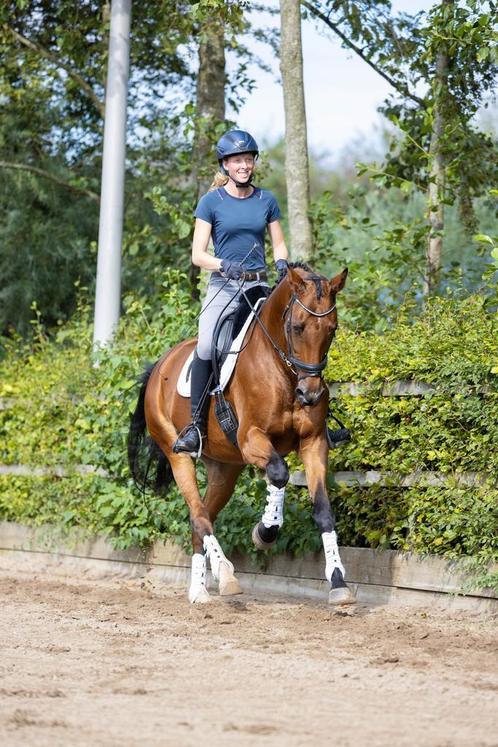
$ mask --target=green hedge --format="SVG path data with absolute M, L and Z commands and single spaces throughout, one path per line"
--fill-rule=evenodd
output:
M 403 474 L 423 469 L 448 474 L 446 486 L 400 488 L 395 477 L 387 487 L 331 487 L 342 544 L 400 549 L 451 557 L 470 556 L 483 567 L 498 556 L 498 494 L 496 483 L 498 460 L 498 318 L 486 314 L 478 297 L 461 300 L 435 300 L 421 317 L 414 319 L 406 308 L 392 329 L 381 336 L 342 328 L 331 350 L 327 372 L 329 381 L 354 381 L 364 385 L 362 396 L 343 396 L 335 402 L 354 434 L 351 443 L 330 453 L 330 470 L 377 470 Z M 118 547 L 148 543 L 159 537 L 172 536 L 187 547 L 189 543 L 188 514 L 183 500 L 175 489 L 164 499 L 139 494 L 131 484 L 126 461 L 126 434 L 138 392 L 136 378 L 148 361 L 155 361 L 165 349 L 194 332 L 197 309 L 187 294 L 181 274 L 169 272 L 164 281 L 164 310 L 152 319 L 146 302 L 127 298 L 122 323 L 113 348 L 100 354 L 99 366 L 91 366 L 91 315 L 83 302 L 74 320 L 47 340 L 39 323 L 29 344 L 18 340 L 7 342 L 0 368 L 0 395 L 8 406 L 0 412 L 0 463 L 39 466 L 88 464 L 104 468 L 112 477 L 71 474 L 65 477 L 1 477 L 0 482 L 0 518 L 34 525 L 49 524 L 109 534 Z M 249 467 L 240 479 L 235 495 L 218 520 L 217 532 L 228 553 L 236 547 L 254 554 L 249 532 L 260 515 L 265 499 L 265 484 L 257 470 Z M 276 550 L 300 553 L 318 549 L 321 542 L 310 515 L 306 490 L 289 486 L 286 519 Z M 435 391 L 422 397 L 383 397 L 383 384 L 400 379 L 431 383 Z M 488 475 L 490 479 L 473 489 L 458 486 L 458 473 L 473 471 Z M 199 480 L 205 481 L 199 466 Z

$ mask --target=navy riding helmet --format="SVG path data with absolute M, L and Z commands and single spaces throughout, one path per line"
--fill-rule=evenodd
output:
M 222 172 L 226 173 L 223 164 L 223 159 L 229 156 L 244 153 L 253 153 L 256 159 L 259 154 L 259 148 L 256 141 L 247 131 L 239 130 L 231 130 L 223 135 L 219 140 L 216 147 L 216 155 Z

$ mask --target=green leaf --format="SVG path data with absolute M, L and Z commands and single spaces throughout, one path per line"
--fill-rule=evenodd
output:
M 477 234 L 473 236 L 473 240 L 477 242 L 486 243 L 492 245 L 490 246 L 494 246 L 494 242 L 492 238 L 489 236 L 485 234 Z

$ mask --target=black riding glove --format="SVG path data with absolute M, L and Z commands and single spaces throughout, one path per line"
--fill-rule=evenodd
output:
M 288 262 L 284 259 L 278 259 L 275 264 L 276 269 L 278 273 L 278 280 L 281 280 L 283 276 L 287 275 L 288 266 Z
M 226 260 L 222 260 L 220 269 L 222 274 L 228 279 L 237 280 L 241 278 L 244 273 L 244 268 L 239 263 L 233 262 Z

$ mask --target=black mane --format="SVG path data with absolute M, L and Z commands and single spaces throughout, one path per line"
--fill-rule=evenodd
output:
M 314 281 L 316 287 L 318 301 L 321 299 L 322 293 L 321 280 L 327 280 L 324 276 L 320 275 L 313 270 L 308 264 L 302 261 L 298 261 L 294 262 L 289 262 L 288 266 L 294 269 L 302 269 L 306 272 L 308 272 L 312 275 L 309 279 Z M 281 281 L 285 276 L 284 273 L 277 281 L 275 285 L 272 290 L 278 286 Z
M 308 272 L 314 272 L 310 266 L 306 263 L 301 261 L 295 261 L 297 262 L 292 262 L 288 263 L 289 267 L 293 268 L 294 269 L 298 269 L 296 268 L 302 269 Z

